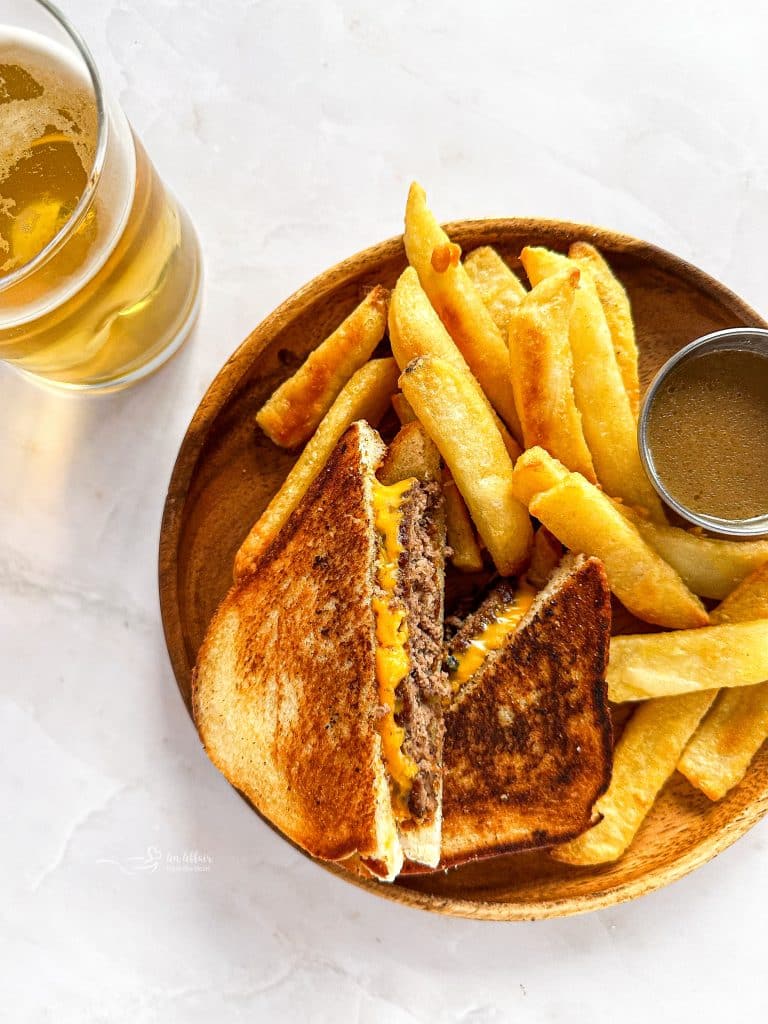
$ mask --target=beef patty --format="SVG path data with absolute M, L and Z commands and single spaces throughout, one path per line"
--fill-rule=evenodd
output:
M 396 694 L 402 701 L 402 710 L 395 718 L 405 731 L 403 750 L 418 766 L 409 798 L 409 810 L 415 819 L 424 819 L 434 813 L 437 802 L 436 792 L 441 771 L 443 738 L 442 701 L 448 690 L 447 678 L 442 670 L 444 541 L 444 521 L 442 515 L 442 488 L 438 482 L 422 483 L 417 481 L 403 500 L 400 537 L 404 550 L 400 557 L 396 597 L 405 608 L 409 640 L 410 672 L 398 686 Z

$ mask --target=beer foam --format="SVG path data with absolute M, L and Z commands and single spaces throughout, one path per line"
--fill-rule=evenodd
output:
M 35 33 L 13 29 L 0 30 L 0 76 L 3 67 L 20 68 L 25 74 L 6 75 L 11 88 L 6 88 L 0 107 L 0 252 L 8 252 L 7 223 L 4 231 L 1 224 L 12 216 L 17 202 L 9 178 L 21 162 L 33 154 L 36 142 L 70 142 L 79 160 L 86 180 L 90 175 L 98 139 L 98 116 L 93 87 L 85 66 L 79 57 L 61 45 Z M 14 96 L 13 85 L 27 90 L 27 96 Z M 41 191 L 54 184 L 41 180 Z M 0 272 L 11 268 L 2 266 Z
M 98 132 L 98 119 L 93 87 L 85 67 L 77 56 L 63 46 L 35 33 L 24 31 L 0 30 L 0 65 L 17 65 L 25 70 L 44 91 L 36 98 L 10 100 L 2 105 L 0 117 L 3 137 L 0 159 L 0 181 L 4 180 L 31 141 L 39 138 L 52 128 L 66 136 L 74 144 L 83 165 L 84 172 L 89 175 L 93 162 Z

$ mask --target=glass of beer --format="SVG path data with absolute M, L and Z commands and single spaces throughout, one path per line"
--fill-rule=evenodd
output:
M 113 390 L 135 382 L 161 366 L 183 343 L 195 320 L 200 300 L 201 260 L 197 238 L 188 217 L 162 183 L 118 104 L 103 87 L 94 60 L 78 33 L 48 0 L 0 0 L 0 358 L 35 378 L 70 389 Z

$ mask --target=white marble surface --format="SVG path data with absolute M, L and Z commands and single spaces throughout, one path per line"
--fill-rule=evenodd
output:
M 249 329 L 290 292 L 325 266 L 399 230 L 407 182 L 420 177 L 441 217 L 538 214 L 606 224 L 671 248 L 722 279 L 759 310 L 768 310 L 764 239 L 768 230 L 768 83 L 762 3 L 667 2 L 511 4 L 500 2 L 285 3 L 244 0 L 68 0 L 67 9 L 85 34 L 160 170 L 186 203 L 201 233 L 207 260 L 206 296 L 199 329 L 181 357 L 152 380 L 119 396 L 88 400 L 46 394 L 0 366 L 0 809 L 0 1019 L 61 1024 L 272 1021 L 449 1022 L 534 1022 L 765 1019 L 768 1003 L 764 922 L 768 906 L 768 822 L 697 874 L 634 904 L 563 922 L 506 925 L 435 918 L 386 903 L 337 881 L 292 851 L 253 816 L 205 758 L 176 691 L 161 634 L 156 587 L 156 544 L 166 484 L 184 428 L 213 374 Z M 198 856 L 197 871 L 179 869 L 184 854 Z

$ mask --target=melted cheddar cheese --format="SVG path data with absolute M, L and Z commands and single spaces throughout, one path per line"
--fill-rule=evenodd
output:
M 491 621 L 487 623 L 478 635 L 471 639 L 465 648 L 452 653 L 452 663 L 448 674 L 454 696 L 463 684 L 470 679 L 483 663 L 489 653 L 502 647 L 506 639 L 518 626 L 521 620 L 529 610 L 537 592 L 524 580 L 519 586 L 512 602 L 500 608 Z
M 376 672 L 380 703 L 386 710 L 380 721 L 383 752 L 391 783 L 393 808 L 397 817 L 403 819 L 408 813 L 407 807 L 412 781 L 418 770 L 416 763 L 401 750 L 405 734 L 394 718 L 401 709 L 401 702 L 396 694 L 397 687 L 410 671 L 410 661 L 407 649 L 408 632 L 404 609 L 395 598 L 399 558 L 403 550 L 400 540 L 401 509 L 403 498 L 415 481 L 411 478 L 389 486 L 373 482 L 373 503 L 375 526 L 380 541 L 376 565 L 376 581 L 381 593 L 373 598 L 377 646 L 376 655 Z

